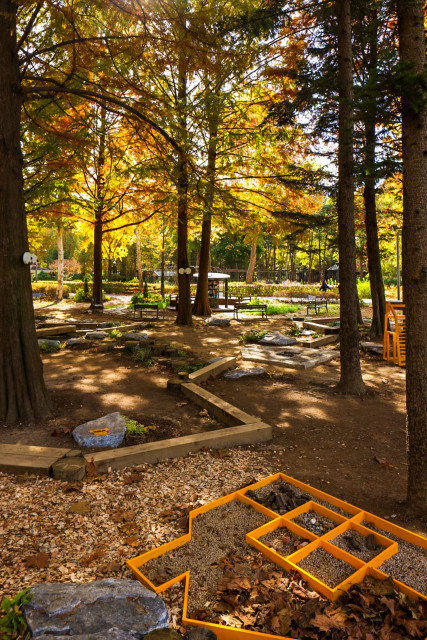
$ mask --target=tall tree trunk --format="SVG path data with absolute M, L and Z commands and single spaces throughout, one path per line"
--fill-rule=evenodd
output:
M 180 325 L 192 325 L 190 277 L 185 271 L 189 267 L 188 252 L 188 170 L 187 145 L 188 137 L 186 108 L 187 110 L 187 64 L 186 53 L 181 42 L 178 63 L 178 105 L 179 113 L 178 117 L 179 131 L 178 135 L 181 149 L 178 153 L 177 174 L 178 214 L 177 249 L 177 262 L 179 301 L 176 323 Z M 182 29 L 184 41 L 186 33 L 185 17 L 179 17 L 183 22 Z
M 194 315 L 199 316 L 211 315 L 211 310 L 208 295 L 208 276 L 210 265 L 210 247 L 211 233 L 212 213 L 214 197 L 216 170 L 218 123 L 218 113 L 219 109 L 217 95 L 210 94 L 210 103 L 207 108 L 209 124 L 208 158 L 206 176 L 205 208 L 202 225 L 200 254 L 199 261 L 199 271 L 195 301 L 193 308 Z
M 339 139 L 338 162 L 338 220 L 339 242 L 340 284 L 340 347 L 341 375 L 338 387 L 341 392 L 351 394 L 360 394 L 366 392 L 361 373 L 357 317 L 356 256 L 354 218 L 353 136 L 353 81 L 350 0 L 336 0 L 335 4 L 338 21 L 338 70 L 339 92 Z
M 139 229 L 136 225 L 135 230 L 136 248 L 137 266 L 137 270 L 139 286 L 140 290 L 142 290 L 143 286 L 142 262 L 141 259 L 141 247 Z
M 425 81 L 426 63 L 426 47 L 424 27 L 423 0 L 397 0 L 400 57 L 402 62 L 411 65 L 411 80 L 400 84 L 407 89 L 402 95 L 403 209 L 402 248 L 403 286 L 406 320 L 406 376 L 407 410 L 408 480 L 407 497 L 409 505 L 415 510 L 425 514 L 427 509 L 427 301 L 427 94 Z M 419 74 L 418 82 L 414 78 L 414 73 Z
M 384 329 L 385 307 L 385 295 L 382 275 L 381 260 L 379 245 L 376 205 L 375 172 L 376 164 L 375 159 L 377 111 L 377 94 L 375 88 L 367 102 L 364 113 L 365 149 L 364 201 L 365 209 L 365 226 L 366 232 L 368 265 L 373 312 L 370 333 L 371 338 L 382 337 Z M 369 23 L 368 80 L 371 86 L 377 86 L 378 64 L 378 10 L 371 10 Z
M 249 264 L 248 269 L 246 275 L 246 284 L 253 284 L 253 279 L 256 262 L 257 242 L 257 237 L 252 239 L 251 246 L 251 250 Z
M 98 157 L 95 189 L 96 207 L 95 212 L 94 235 L 93 296 L 93 302 L 96 304 L 102 304 L 102 250 L 103 228 L 104 203 L 105 195 L 105 158 L 106 136 L 106 112 L 105 103 L 101 107 Z
M 0 213 L 0 392 L 0 419 L 9 424 L 18 421 L 27 421 L 48 416 L 51 411 L 47 392 L 43 379 L 42 365 L 36 336 L 29 267 L 24 265 L 22 257 L 24 252 L 28 251 L 28 244 L 23 193 L 22 156 L 20 142 L 20 123 L 21 101 L 19 67 L 16 43 L 16 19 L 17 3 L 12 0 L 0 0 Z
M 162 228 L 161 263 L 161 283 L 160 290 L 161 296 L 164 301 L 165 297 L 165 235 L 166 233 L 164 217 L 163 218 Z
M 64 259 L 63 236 L 63 228 L 59 227 L 57 230 L 57 236 L 58 258 L 57 264 L 58 266 L 57 289 L 57 300 L 63 300 L 63 284 L 64 274 L 63 270 L 64 266 Z

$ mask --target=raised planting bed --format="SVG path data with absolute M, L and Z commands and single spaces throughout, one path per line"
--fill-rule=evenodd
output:
M 287 638 L 291 628 L 298 634 L 300 615 L 295 604 L 302 592 L 314 594 L 309 588 L 334 602 L 356 584 L 384 583 L 383 596 L 391 586 L 385 568 L 398 551 L 411 554 L 412 566 L 421 567 L 427 551 L 427 539 L 365 512 L 354 506 L 282 474 L 277 474 L 189 512 L 189 533 L 128 561 L 128 566 L 139 580 L 159 594 L 181 580 L 185 582 L 183 623 L 212 629 L 220 640 Z M 402 574 L 410 566 L 401 563 L 397 589 L 415 599 L 427 599 L 427 590 L 422 578 L 411 586 Z M 381 590 L 372 586 L 371 602 Z M 261 605 L 270 602 L 267 612 Z M 298 572 L 304 581 L 294 579 Z M 410 545 L 410 551 L 405 550 L 405 545 Z

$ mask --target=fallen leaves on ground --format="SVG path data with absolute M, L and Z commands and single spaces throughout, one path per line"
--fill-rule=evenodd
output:
M 250 450 L 235 449 L 231 456 L 213 457 L 210 451 L 202 451 L 179 460 L 164 461 L 156 465 L 144 465 L 103 476 L 97 474 L 81 483 L 65 483 L 48 478 L 24 477 L 0 474 L 0 599 L 11 596 L 26 587 L 43 582 L 86 582 L 106 577 L 131 577 L 126 560 L 176 538 L 187 524 L 189 510 L 223 496 L 266 476 L 272 471 L 265 462 L 260 468 L 258 455 Z M 304 640 L 421 640 L 427 636 L 427 602 L 414 602 L 395 590 L 392 580 L 378 581 L 367 579 L 334 604 L 319 596 L 297 574 L 289 575 L 251 548 L 250 576 L 239 573 L 240 558 L 218 558 L 224 580 L 220 583 L 217 598 L 210 606 L 210 618 L 217 623 Z M 182 631 L 183 585 L 176 585 L 161 594 L 169 608 L 174 627 Z M 71 510 L 72 504 L 90 505 L 84 514 Z
M 222 565 L 224 573 L 218 582 L 217 601 L 210 609 L 210 615 L 204 612 L 202 620 L 251 630 L 256 632 L 300 639 L 331 640 L 405 640 L 409 638 L 422 639 L 427 632 L 427 601 L 415 602 L 396 590 L 391 579 L 381 581 L 369 578 L 354 586 L 337 601 L 333 603 L 317 594 L 296 574 L 290 575 L 259 555 L 252 559 L 252 572 L 248 575 L 239 574 L 236 570 L 238 563 Z

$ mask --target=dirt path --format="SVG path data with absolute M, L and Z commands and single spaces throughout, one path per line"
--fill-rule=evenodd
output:
M 234 380 L 217 379 L 209 382 L 208 389 L 242 409 L 257 416 L 274 427 L 274 438 L 271 443 L 256 447 L 261 465 L 263 460 L 276 471 L 282 471 L 374 513 L 426 534 L 427 524 L 425 520 L 409 517 L 404 506 L 406 474 L 405 431 L 405 370 L 387 364 L 378 357 L 362 356 L 362 370 L 370 392 L 363 398 L 347 397 L 335 394 L 334 387 L 339 378 L 339 360 L 305 372 L 266 366 L 267 374 L 261 378 Z M 60 353 L 43 355 L 45 377 L 54 401 L 55 415 L 52 420 L 42 425 L 12 429 L 0 428 L 0 441 L 41 444 L 50 439 L 50 446 L 60 446 L 69 441 L 66 436 L 54 438 L 49 435 L 54 428 L 70 427 L 112 411 L 120 411 L 136 419 L 141 416 L 168 417 L 176 421 L 178 433 L 191 433 L 218 427 L 209 417 L 201 416 L 197 407 L 181 404 L 182 399 L 165 391 L 166 381 L 171 374 L 168 367 L 137 368 L 118 354 L 61 351 Z M 193 327 L 177 327 L 174 323 L 174 314 L 170 314 L 148 331 L 150 338 L 187 347 L 203 361 L 222 355 L 240 355 L 239 334 L 255 325 L 272 330 L 283 329 L 287 323 L 282 317 L 264 322 L 253 320 L 238 322 L 232 321 L 230 327 L 209 327 L 196 318 Z M 58 317 L 92 318 L 81 313 L 77 305 L 63 302 L 61 306 L 52 306 L 47 310 Z M 130 310 L 111 310 L 104 313 L 103 320 L 133 318 Z M 239 366 L 254 366 L 240 361 Z

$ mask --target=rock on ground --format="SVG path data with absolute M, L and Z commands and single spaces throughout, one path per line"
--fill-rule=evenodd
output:
M 127 341 L 129 340 L 134 341 L 144 341 L 148 340 L 148 334 L 141 332 L 128 332 L 123 335 L 123 339 Z
M 230 319 L 228 318 L 210 318 L 205 320 L 205 324 L 207 325 L 214 326 L 229 326 L 230 324 Z
M 267 332 L 259 342 L 259 344 L 277 346 L 286 346 L 296 344 L 296 340 L 285 336 L 278 332 Z
M 96 330 L 98 331 L 92 331 L 85 334 L 85 339 L 88 340 L 103 340 L 108 337 L 108 333 L 104 331 L 100 331 Z
M 111 578 L 82 584 L 64 583 L 43 583 L 30 588 L 34 598 L 24 607 L 24 614 L 30 631 L 33 637 L 48 636 L 60 636 L 84 638 L 90 633 L 91 640 L 105 637 L 109 640 L 127 640 L 127 635 L 123 636 L 118 633 L 123 632 L 136 639 L 141 640 L 152 630 L 167 627 L 169 619 L 168 611 L 162 599 L 137 581 Z
M 90 348 L 91 347 L 91 343 L 83 338 L 71 338 L 66 341 L 66 346 L 67 348 L 76 349 L 81 349 L 81 350 Z
M 133 634 L 116 628 L 112 628 L 107 631 L 102 631 L 95 633 L 86 633 L 72 636 L 66 635 L 55 636 L 49 635 L 46 640 L 49 638 L 52 640 L 136 640 Z
M 256 368 L 244 369 L 238 369 L 234 371 L 230 372 L 224 374 L 224 378 L 231 379 L 238 379 L 244 377 L 253 377 L 261 375 L 265 373 L 264 367 L 254 367 Z
M 76 427 L 73 431 L 73 437 L 80 446 L 85 447 L 116 447 L 120 445 L 126 432 L 126 419 L 118 412 L 113 412 L 97 419 L 84 423 Z M 108 431 L 107 433 L 97 435 L 93 431 L 102 430 Z
M 61 344 L 59 340 L 45 339 L 38 339 L 38 343 L 39 347 L 46 346 L 51 347 L 57 349 L 59 349 Z

